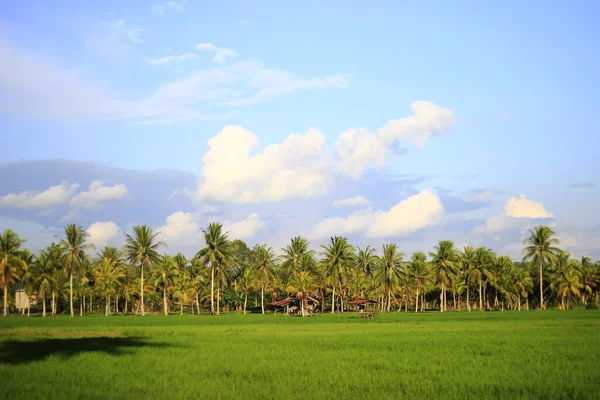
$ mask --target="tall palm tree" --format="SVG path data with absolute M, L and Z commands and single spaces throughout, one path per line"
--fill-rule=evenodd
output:
M 306 317 L 306 310 L 308 306 L 308 299 L 310 295 L 316 295 L 315 285 L 313 276 L 311 275 L 309 271 L 295 271 L 286 291 L 295 293 L 296 298 L 300 300 L 301 309 L 301 313 L 302 317 Z
M 442 312 L 446 311 L 446 289 L 451 281 L 451 277 L 458 272 L 458 267 L 459 259 L 458 254 L 454 247 L 454 243 L 448 240 L 444 240 L 434 247 L 435 252 L 429 252 L 431 259 L 430 263 L 433 268 L 435 283 L 441 288 L 440 297 L 440 311 Z
M 168 294 L 173 286 L 174 278 L 182 273 L 185 273 L 185 266 L 180 271 L 178 267 L 176 258 L 172 257 L 165 253 L 157 264 L 156 277 L 154 283 L 154 285 L 157 289 L 162 286 L 163 292 L 163 304 L 164 316 L 168 315 Z M 182 255 L 180 253 L 179 263 L 183 262 L 185 258 L 181 259 Z
M 528 308 L 528 293 L 532 290 L 533 286 L 533 281 L 529 275 L 526 269 L 522 268 L 516 268 L 514 272 L 513 279 L 513 284 L 516 290 L 518 307 L 518 311 L 521 311 L 521 295 L 526 297 L 527 310 Z
M 261 308 L 262 314 L 265 314 L 264 303 L 264 292 L 269 281 L 274 275 L 275 260 L 276 260 L 275 256 L 271 248 L 264 244 L 255 246 L 252 256 L 256 275 L 261 285 Z
M 474 250 L 472 246 L 467 245 L 463 247 L 463 250 L 460 255 L 460 259 L 462 266 L 463 274 L 464 272 L 466 291 L 466 296 L 467 310 L 471 312 L 470 295 L 470 281 L 468 275 L 468 271 L 471 269 L 474 262 Z
M 113 253 L 111 250 L 115 248 L 108 248 L 108 251 L 103 251 L 104 255 L 99 259 L 95 268 L 94 269 L 94 275 L 100 292 L 105 298 L 105 316 L 109 315 L 111 296 L 117 293 L 119 280 L 125 277 L 126 275 L 123 264 L 120 261 L 120 256 L 118 252 Z
M 73 296 L 73 279 L 74 273 L 78 271 L 83 261 L 86 257 L 85 250 L 89 248 L 94 248 L 93 244 L 86 243 L 89 235 L 82 227 L 74 224 L 70 224 L 64 227 L 64 238 L 60 238 L 60 244 L 64 252 L 64 267 L 65 273 L 69 276 L 70 306 L 70 311 L 71 317 L 74 317 Z
M 158 252 L 158 248 L 167 244 L 156 239 L 160 232 L 154 233 L 150 226 L 143 225 L 133 226 L 133 235 L 126 234 L 126 243 L 124 248 L 126 259 L 132 264 L 138 264 L 141 270 L 140 293 L 141 316 L 145 316 L 144 299 L 144 268 L 149 268 L 160 260 L 160 256 Z
M 484 312 L 483 299 L 483 283 L 489 275 L 489 271 L 494 260 L 494 256 L 492 251 L 483 247 L 479 247 L 474 251 L 472 263 L 470 268 L 467 272 L 467 276 L 470 281 L 477 282 L 479 289 L 479 310 Z
M 561 299 L 562 309 L 570 308 L 571 299 L 573 295 L 579 297 L 581 296 L 581 290 L 583 286 L 581 283 L 581 277 L 580 273 L 576 267 L 576 261 L 571 259 L 569 253 L 565 252 L 560 252 L 555 260 L 556 264 L 555 268 L 550 275 L 550 287 Z M 565 300 L 567 301 L 565 305 Z
M 426 255 L 422 252 L 416 252 L 412 254 L 411 260 L 408 264 L 408 277 L 409 281 L 415 285 L 416 289 L 416 298 L 415 313 L 419 312 L 418 311 L 419 305 L 419 301 L 420 289 L 429 279 L 429 271 L 427 267 Z
M 232 250 L 227 233 L 224 233 L 222 229 L 222 225 L 218 223 L 211 223 L 206 230 L 203 230 L 206 246 L 197 253 L 196 257 L 201 260 L 204 266 L 210 265 L 211 271 L 211 294 L 210 298 L 211 302 L 211 314 L 215 314 L 214 299 L 214 293 L 215 271 L 230 263 L 232 256 Z
M 326 245 L 320 245 L 323 250 L 319 253 L 322 257 L 321 261 L 326 275 L 330 280 L 332 288 L 332 313 L 335 313 L 335 299 L 336 287 L 341 289 L 341 284 L 347 269 L 351 266 L 354 261 L 354 250 L 345 237 L 337 236 L 330 238 L 330 242 Z M 343 305 L 340 310 L 343 311 Z
M 18 277 L 19 268 L 23 266 L 23 261 L 20 256 L 21 252 L 20 246 L 26 241 L 20 238 L 16 233 L 9 229 L 8 229 L 0 234 L 0 278 L 2 282 L 4 293 L 4 316 L 8 316 L 8 287 L 10 283 Z
M 42 316 L 46 318 L 46 299 L 48 294 L 51 293 L 53 288 L 57 283 L 54 276 L 55 266 L 55 262 L 52 258 L 52 256 L 48 250 L 42 250 L 33 266 L 33 285 L 39 297 L 41 297 L 43 305 Z
M 34 293 L 33 280 L 33 276 L 32 272 L 31 267 L 35 261 L 35 255 L 27 249 L 25 249 L 20 252 L 19 256 L 21 261 L 20 266 L 18 270 L 18 278 L 17 278 L 20 282 L 21 287 L 26 295 L 28 300 L 27 307 L 27 311 L 28 317 L 30 314 L 31 299 Z M 25 309 L 21 309 L 21 315 L 24 315 Z
M 540 301 L 540 309 L 545 309 L 543 293 L 543 270 L 544 264 L 549 264 L 555 261 L 560 251 L 555 245 L 559 245 L 560 241 L 552 235 L 555 234 L 553 230 L 546 226 L 538 226 L 533 230 L 529 229 L 529 237 L 523 241 L 526 247 L 523 250 L 524 256 L 523 260 L 531 260 L 534 265 L 539 265 L 539 279 Z
M 288 274 L 292 274 L 296 271 L 301 270 L 307 266 L 305 261 L 306 255 L 314 255 L 313 251 L 309 249 L 309 242 L 304 238 L 299 236 L 292 238 L 290 244 L 286 247 L 281 249 L 283 253 L 280 257 L 282 262 L 281 265 L 282 269 Z
M 394 288 L 398 286 L 402 272 L 404 252 L 398 251 L 397 245 L 393 243 L 383 245 L 383 253 L 380 259 L 380 271 L 379 275 L 385 289 L 386 299 L 386 308 L 387 312 L 390 312 Z
M 357 268 L 363 272 L 364 276 L 372 277 L 374 271 L 379 264 L 379 257 L 375 254 L 377 250 L 367 245 L 365 249 L 358 248 L 357 259 L 356 257 L 357 264 Z
M 244 293 L 244 298 L 243 313 L 246 314 L 248 294 L 250 290 L 254 287 L 254 277 L 253 272 L 251 268 L 245 268 L 238 278 L 238 282 L 240 285 Z

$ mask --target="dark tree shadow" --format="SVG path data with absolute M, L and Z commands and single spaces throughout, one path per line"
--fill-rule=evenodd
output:
M 32 340 L 13 340 L 3 341 L 0 346 L 0 365 L 15 365 L 42 360 L 53 355 L 59 355 L 65 357 L 71 357 L 78 354 L 86 352 L 100 352 L 111 355 L 117 356 L 130 353 L 137 348 L 147 347 L 154 348 L 171 346 L 165 343 L 148 342 L 145 338 L 139 337 L 116 337 L 112 338 L 108 337 L 97 337 L 95 338 L 42 339 Z

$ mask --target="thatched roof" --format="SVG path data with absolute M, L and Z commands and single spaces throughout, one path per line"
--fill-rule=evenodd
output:
M 300 300 L 295 296 L 289 296 L 285 298 L 281 300 L 280 300 L 270 303 L 271 306 L 277 307 L 281 307 L 287 305 L 291 303 L 295 303 Z M 308 299 L 309 302 L 318 304 L 319 300 L 316 299 L 309 296 Z
M 354 305 L 360 305 L 373 304 L 377 304 L 377 302 L 373 300 L 360 298 L 358 299 L 357 299 L 347 302 L 347 304 Z

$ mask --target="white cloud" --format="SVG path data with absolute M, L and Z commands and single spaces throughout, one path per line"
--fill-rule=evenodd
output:
M 424 148 L 429 138 L 435 134 L 444 132 L 454 124 L 454 111 L 437 105 L 427 101 L 416 101 L 411 104 L 411 110 L 413 115 L 396 120 L 391 120 L 384 126 L 378 130 L 379 135 L 388 142 L 392 143 L 400 139 L 408 139 L 420 148 Z
M 267 224 L 266 221 L 260 219 L 260 217 L 256 214 L 252 214 L 245 219 L 233 222 L 229 221 L 225 221 L 223 225 L 225 231 L 227 231 L 230 239 L 236 239 L 247 240 L 252 238 L 259 231 L 265 228 Z
M 473 229 L 473 234 L 493 234 L 515 228 L 524 229 L 533 225 L 535 219 L 553 218 L 553 215 L 547 211 L 541 203 L 530 200 L 524 195 L 520 195 L 512 197 L 506 201 L 504 208 L 505 212 L 499 215 L 488 217 L 483 225 L 478 226 Z
M 73 197 L 70 202 L 71 205 L 77 208 L 96 210 L 100 208 L 102 202 L 110 200 L 116 200 L 123 199 L 128 194 L 128 190 L 125 185 L 119 184 L 112 186 L 104 186 L 102 181 L 97 180 L 90 183 L 88 191 L 80 192 Z
M 234 58 L 238 56 L 238 55 L 234 50 L 227 48 L 218 47 L 213 44 L 209 43 L 200 43 L 196 45 L 197 49 L 202 50 L 209 51 L 213 51 L 216 53 L 212 61 L 222 64 L 226 62 L 227 58 Z
M 530 200 L 524 195 L 520 194 L 521 195 L 510 198 L 505 205 L 505 211 L 506 215 L 516 218 L 551 218 L 554 216 L 547 211 L 541 203 Z
M 334 145 L 338 157 L 340 161 L 340 170 L 356 179 L 361 177 L 365 169 L 373 165 L 377 167 L 384 165 L 387 152 L 388 151 L 382 139 L 370 133 L 365 129 L 350 129 L 341 133 L 337 141 Z
M 105 23 L 108 28 L 110 32 L 118 36 L 123 36 L 128 38 L 131 42 L 136 43 L 140 43 L 144 41 L 141 37 L 141 35 L 144 30 L 143 28 L 137 25 L 132 25 L 128 24 L 126 20 L 120 19 L 114 22 L 109 22 Z
M 310 197 L 327 192 L 330 182 L 331 160 L 325 152 L 325 139 L 323 134 L 314 128 L 309 129 L 304 135 L 290 135 L 280 144 L 273 144 L 266 147 L 263 152 L 254 156 L 250 155 L 259 142 L 256 135 L 240 126 L 226 126 L 218 135 L 210 139 L 208 143 L 210 148 L 203 158 L 203 166 L 198 188 L 194 195 L 197 200 L 210 200 L 241 203 L 250 203 L 266 201 L 277 201 L 300 197 Z
M 120 231 L 119 227 L 113 221 L 109 221 L 103 222 L 98 221 L 93 223 L 88 227 L 86 231 L 89 235 L 89 241 L 94 244 L 97 250 L 101 249 L 105 246 L 111 244 L 115 238 L 116 238 Z
M 78 184 L 70 184 L 64 180 L 61 184 L 50 187 L 44 191 L 25 191 L 18 194 L 12 193 L 0 197 L 0 205 L 11 207 L 22 208 L 26 209 L 45 208 L 53 206 L 66 204 L 79 186 Z
M 362 205 L 365 205 L 369 203 L 367 199 L 363 196 L 355 196 L 357 197 L 347 198 L 343 199 L 334 201 L 333 204 L 334 207 L 354 207 Z
M 168 56 L 157 58 L 149 58 L 146 60 L 149 64 L 158 65 L 167 65 L 174 61 L 180 62 L 184 62 L 188 60 L 198 58 L 198 55 L 194 53 L 186 53 L 176 56 Z
M 467 196 L 463 199 L 467 202 L 486 202 L 490 201 L 493 196 L 493 192 L 491 191 L 480 191 L 482 192 L 477 192 Z
M 165 241 L 169 245 L 175 245 L 180 247 L 193 248 L 199 249 L 202 237 L 202 233 L 200 225 L 195 220 L 195 216 L 191 213 L 186 213 L 181 211 L 177 211 L 167 217 L 165 224 L 157 229 L 159 233 L 159 239 Z
M 178 3 L 171 1 L 170 1 L 166 3 L 167 6 L 178 11 L 183 11 L 184 7 L 182 3 Z
M 419 193 L 399 202 L 389 210 L 380 210 L 374 211 L 370 208 L 353 212 L 347 218 L 329 218 L 315 225 L 308 234 L 311 238 L 320 239 L 335 235 L 345 235 L 363 233 L 365 237 L 372 238 L 399 237 L 439 223 L 444 213 L 443 207 L 437 195 L 426 189 Z
M 164 6 L 158 5 L 153 5 L 151 8 L 152 13 L 156 15 L 160 15 L 164 14 L 165 8 Z

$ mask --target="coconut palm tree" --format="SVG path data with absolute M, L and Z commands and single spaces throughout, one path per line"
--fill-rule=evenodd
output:
M 300 300 L 301 308 L 301 313 L 302 317 L 306 317 L 306 310 L 308 306 L 308 299 L 310 295 L 316 296 L 315 284 L 313 276 L 311 275 L 309 271 L 295 271 L 290 282 L 288 286 L 287 291 L 295 294 L 296 298 Z
M 335 313 L 335 299 L 336 287 L 341 289 L 342 281 L 346 272 L 354 262 L 354 250 L 345 237 L 338 236 L 330 238 L 329 244 L 320 246 L 324 250 L 319 253 L 322 257 L 321 261 L 325 275 L 328 277 L 331 283 L 332 291 L 332 313 Z M 343 305 L 340 310 L 343 311 Z
M 477 282 L 479 289 L 479 310 L 484 312 L 483 297 L 484 288 L 483 285 L 488 278 L 491 266 L 494 260 L 494 256 L 492 251 L 483 247 L 478 247 L 473 253 L 473 257 L 470 269 L 467 272 L 467 279 L 473 282 Z
M 463 251 L 459 255 L 463 273 L 464 273 L 466 290 L 466 296 L 467 310 L 471 312 L 470 295 L 470 281 L 468 275 L 468 271 L 471 269 L 474 262 L 474 256 L 475 258 L 474 250 L 472 246 L 467 245 L 463 247 Z
M 407 264 L 408 270 L 408 281 L 415 285 L 416 290 L 415 299 L 416 297 L 415 313 L 417 313 L 419 308 L 419 300 L 420 290 L 423 286 L 429 279 L 429 270 L 427 266 L 426 255 L 422 252 L 414 252 L 411 258 L 411 261 Z
M 446 312 L 446 289 L 450 284 L 452 275 L 456 274 L 458 272 L 459 264 L 459 259 L 458 252 L 455 250 L 453 241 L 444 240 L 434 247 L 435 252 L 430 252 L 429 254 L 431 258 L 430 264 L 433 268 L 434 282 L 441 288 L 440 297 L 440 312 Z
M 262 314 L 265 314 L 264 303 L 264 293 L 268 283 L 274 276 L 275 261 L 276 259 L 274 254 L 271 248 L 264 244 L 255 246 L 252 253 L 252 258 L 256 276 L 261 285 L 261 308 Z
M 209 265 L 211 269 L 211 314 L 215 314 L 214 299 L 215 301 L 214 292 L 215 272 L 229 264 L 233 257 L 232 250 L 227 233 L 222 232 L 222 225 L 218 223 L 211 223 L 206 230 L 203 230 L 206 246 L 197 253 L 196 257 L 201 260 L 203 266 L 208 266 Z
M 555 261 L 560 251 L 561 250 L 554 246 L 560 244 L 559 240 L 552 236 L 555 234 L 553 230 L 546 226 L 538 226 L 533 230 L 529 229 L 529 237 L 523 241 L 526 247 L 523 250 L 524 256 L 523 260 L 531 260 L 533 264 L 539 266 L 539 279 L 540 301 L 540 309 L 545 309 L 543 293 L 543 270 L 544 264 L 550 264 Z
M 154 264 L 160 261 L 160 256 L 158 252 L 159 247 L 167 245 L 162 241 L 157 241 L 158 232 L 154 233 L 150 226 L 143 225 L 133 226 L 133 235 L 126 234 L 126 243 L 124 247 L 125 257 L 131 264 L 140 266 L 141 273 L 140 288 L 140 303 L 142 316 L 145 316 L 144 299 L 144 268 L 148 269 Z
M 375 254 L 377 250 L 367 245 L 364 250 L 359 247 L 358 250 L 357 257 L 356 255 L 357 268 L 363 272 L 364 276 L 372 277 L 374 271 L 379 264 L 379 257 Z
M 165 253 L 157 264 L 156 276 L 154 280 L 154 285 L 157 289 L 162 286 L 163 292 L 163 304 L 164 316 L 168 315 L 168 294 L 170 291 L 176 276 L 180 275 L 180 273 L 185 273 L 185 259 L 182 254 L 178 254 L 179 258 L 179 262 L 184 264 L 182 269 L 180 271 L 177 264 L 177 260 Z
M 380 258 L 379 273 L 379 277 L 384 286 L 386 298 L 386 308 L 387 312 L 390 312 L 394 288 L 398 286 L 402 272 L 404 252 L 398 251 L 397 245 L 393 243 L 383 245 L 382 257 Z
M 513 284 L 516 290 L 517 297 L 518 311 L 521 311 L 521 296 L 526 296 L 526 301 L 527 309 L 529 309 L 528 302 L 528 293 L 532 290 L 533 286 L 533 281 L 530 276 L 528 272 L 523 268 L 515 268 L 513 275 Z
M 54 276 L 55 266 L 55 260 L 53 260 L 51 253 L 47 250 L 42 250 L 33 266 L 33 285 L 38 295 L 42 300 L 43 307 L 41 316 L 46 317 L 46 299 L 48 294 L 51 293 L 53 288 L 57 283 Z
M 2 282 L 4 293 L 4 316 L 8 316 L 8 285 L 19 277 L 19 270 L 23 265 L 23 261 L 20 256 L 22 251 L 19 247 L 27 240 L 19 238 L 19 237 L 16 233 L 9 229 L 0 234 L 0 278 Z
M 35 261 L 35 255 L 27 249 L 25 249 L 20 252 L 19 257 L 21 261 L 20 265 L 18 269 L 18 275 L 17 279 L 20 283 L 20 285 L 24 292 L 27 296 L 28 301 L 27 306 L 27 313 L 30 317 L 30 312 L 31 300 L 30 300 L 33 296 L 34 291 L 33 284 L 33 277 L 32 272 L 30 268 Z M 25 309 L 21 309 L 21 315 L 24 315 Z
M 74 224 L 70 224 L 64 227 L 64 238 L 60 238 L 60 244 L 63 249 L 64 255 L 63 259 L 65 272 L 69 277 L 69 288 L 70 310 L 71 317 L 74 317 L 73 296 L 73 276 L 79 269 L 83 261 L 87 256 L 84 251 L 89 248 L 94 248 L 93 244 L 86 243 L 90 235 L 80 226 Z
M 290 244 L 286 247 L 281 249 L 283 253 L 280 257 L 282 270 L 287 274 L 293 274 L 295 271 L 304 270 L 303 268 L 311 267 L 306 262 L 306 255 L 312 256 L 315 252 L 309 249 L 309 242 L 304 238 L 298 236 L 293 238 L 292 237 Z
M 583 286 L 581 283 L 581 276 L 576 266 L 576 261 L 570 258 L 570 254 L 566 252 L 560 252 L 555 259 L 556 266 L 550 275 L 550 287 L 561 299 L 562 310 L 570 308 L 572 296 L 580 297 Z
M 248 294 L 250 290 L 254 287 L 254 277 L 253 272 L 251 268 L 245 268 L 238 278 L 238 282 L 241 288 L 244 293 L 244 298 L 243 313 L 246 314 Z
M 96 280 L 99 292 L 105 297 L 105 316 L 109 316 L 111 297 L 117 292 L 119 280 L 126 276 L 123 264 L 120 261 L 120 255 L 111 251 L 110 247 L 109 250 L 104 252 L 104 256 L 99 259 L 93 272 Z
M 188 273 L 183 273 L 178 275 L 174 281 L 174 292 L 173 294 L 175 299 L 179 299 L 180 305 L 180 315 L 183 315 L 183 309 L 184 305 L 191 302 L 194 283 Z

